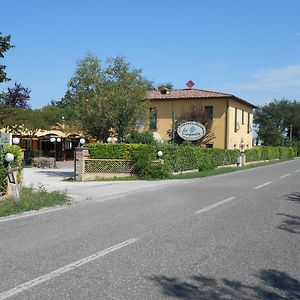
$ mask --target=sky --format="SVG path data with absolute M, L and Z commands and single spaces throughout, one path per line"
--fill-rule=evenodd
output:
M 233 94 L 256 105 L 264 105 L 276 99 L 300 100 L 300 0 L 135 0 L 18 0 L 10 1 L 0 0 L 0 31 L 4 35 L 11 35 L 12 43 L 16 47 L 6 52 L 0 63 L 7 66 L 6 71 L 12 81 L 0 84 L 0 91 L 5 90 L 18 82 L 31 90 L 30 107 L 40 108 L 50 103 L 51 100 L 60 100 L 66 92 L 68 82 L 75 72 L 77 62 L 90 52 L 99 58 L 104 66 L 108 58 L 122 55 L 134 67 L 143 69 L 143 76 L 157 84 L 171 82 L 175 88 L 186 88 L 186 84 L 190 79 L 195 82 L 194 88 L 223 92 Z

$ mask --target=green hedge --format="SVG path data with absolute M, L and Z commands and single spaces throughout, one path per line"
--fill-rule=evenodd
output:
M 293 141 L 291 144 L 291 145 L 294 149 L 296 151 L 296 155 L 299 156 L 300 156 L 300 140 L 296 141 Z
M 134 160 L 136 166 L 135 171 L 141 178 L 166 178 L 168 173 L 195 169 L 200 170 L 205 170 L 212 169 L 218 166 L 236 164 L 237 158 L 240 154 L 240 150 L 208 149 L 195 146 L 175 146 L 167 144 L 162 144 L 154 143 L 149 145 L 139 144 L 121 144 L 91 144 L 87 145 L 90 152 L 90 157 L 94 159 L 100 158 L 123 159 L 127 159 Z M 277 159 L 289 159 L 296 155 L 293 148 L 289 147 L 257 147 L 245 151 L 246 161 L 253 161 Z M 163 151 L 164 164 L 153 163 L 159 150 Z
M 22 160 L 22 152 L 20 147 L 16 145 L 12 145 L 10 146 L 8 145 L 3 147 L 4 148 L 2 152 L 0 152 L 0 196 L 4 195 L 6 193 L 7 183 L 7 168 L 5 164 L 4 158 L 6 154 L 7 153 L 11 153 L 13 154 L 15 158 L 11 165 L 12 168 L 18 168 L 17 179 L 19 183 L 21 180 Z
M 134 153 L 143 149 L 146 149 L 151 147 L 151 145 L 137 144 L 125 144 L 121 143 L 115 144 L 100 144 L 96 143 L 98 144 L 91 144 L 85 145 L 89 148 L 90 158 L 95 159 L 99 158 L 104 159 L 132 159 L 132 157 Z
M 246 157 L 246 161 L 257 161 L 262 160 L 281 159 L 289 159 L 295 156 L 296 152 L 293 148 L 289 147 L 271 147 L 264 146 L 260 147 L 256 147 L 245 151 Z

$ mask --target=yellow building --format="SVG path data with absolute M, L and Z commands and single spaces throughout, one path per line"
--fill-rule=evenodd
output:
M 210 143 L 205 146 L 209 147 L 227 149 L 240 149 L 242 142 L 246 149 L 252 147 L 252 136 L 253 110 L 256 106 L 246 101 L 231 94 L 195 89 L 171 89 L 164 88 L 162 89 L 149 91 L 147 97 L 150 103 L 150 130 L 157 133 L 165 141 L 169 140 L 168 131 L 172 129 L 173 123 L 175 118 L 186 112 L 193 106 L 201 106 L 206 113 L 212 117 L 212 131 L 214 138 Z

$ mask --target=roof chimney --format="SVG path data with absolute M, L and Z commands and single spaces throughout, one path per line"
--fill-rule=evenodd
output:
M 166 87 L 161 87 L 159 90 L 161 94 L 170 94 L 170 90 Z

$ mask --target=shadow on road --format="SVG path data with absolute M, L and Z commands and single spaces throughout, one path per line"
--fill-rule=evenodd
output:
M 293 300 L 300 299 L 300 282 L 286 273 L 275 270 L 262 270 L 255 276 L 260 282 L 256 285 L 250 285 L 237 281 L 229 280 L 224 278 L 218 279 L 198 275 L 184 280 L 174 277 L 158 276 L 154 276 L 150 278 L 161 290 L 162 294 L 175 298 L 188 299 L 212 299 L 217 300 L 230 299 L 251 300 L 249 299 L 278 300 L 288 299 Z
M 280 213 L 276 215 L 288 217 L 286 219 L 282 221 L 282 223 L 276 228 L 283 230 L 288 231 L 286 232 L 300 234 L 300 217 L 292 215 Z
M 64 171 L 58 170 L 56 171 L 45 170 L 41 171 L 37 171 L 36 174 L 40 174 L 44 176 L 51 177 L 56 177 L 60 178 L 61 177 L 62 181 L 65 178 L 73 177 L 74 176 L 74 172 L 72 171 Z
M 277 228 L 281 230 L 284 230 L 290 233 L 300 234 L 300 218 L 299 216 L 282 213 L 279 213 L 276 215 L 286 217 L 282 222 Z M 295 203 L 300 204 L 300 193 L 298 192 L 294 193 L 282 196 L 281 199 L 284 200 L 291 201 Z
M 284 199 L 286 200 L 295 202 L 300 204 L 300 192 L 297 192 L 293 193 L 283 196 Z

